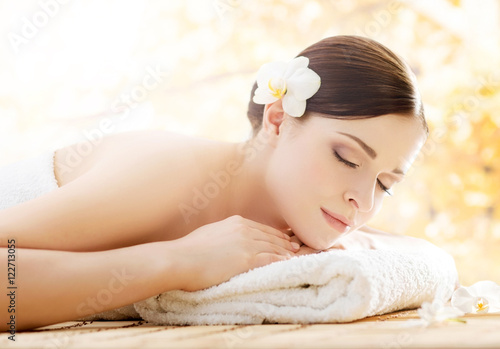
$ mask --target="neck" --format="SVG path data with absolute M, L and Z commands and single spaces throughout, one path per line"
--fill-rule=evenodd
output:
M 249 141 L 238 143 L 223 143 L 222 148 L 222 157 L 213 171 L 220 179 L 224 179 L 228 183 L 210 206 L 210 217 L 205 217 L 205 220 L 218 221 L 233 215 L 239 215 L 243 217 L 272 227 L 279 230 L 285 231 L 289 229 L 268 192 L 265 179 L 268 161 L 271 153 L 267 144 L 260 138 L 255 138 Z

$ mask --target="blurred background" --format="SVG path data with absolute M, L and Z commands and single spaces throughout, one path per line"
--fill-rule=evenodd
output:
M 431 131 L 430 137 L 404 183 L 397 185 L 395 197 L 387 198 L 381 211 L 371 225 L 395 233 L 425 238 L 448 251 L 455 257 L 462 285 L 488 279 L 500 283 L 500 35 L 500 2 L 493 0 L 403 0 L 383 1 L 361 0 L 316 1 L 184 0 L 159 1 L 131 0 L 63 0 L 11 1 L 0 1 L 0 166 L 77 142 L 88 141 L 90 148 L 107 134 L 143 129 L 164 129 L 191 135 L 234 142 L 246 140 L 252 131 L 245 114 L 256 71 L 265 62 L 290 59 L 307 46 L 327 36 L 349 34 L 365 36 L 381 42 L 405 58 L 417 75 Z

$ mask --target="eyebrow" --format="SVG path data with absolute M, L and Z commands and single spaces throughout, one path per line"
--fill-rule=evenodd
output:
M 336 132 L 342 135 L 346 136 L 352 139 L 357 142 L 368 155 L 373 159 L 377 158 L 377 154 L 374 149 L 367 145 L 367 144 L 357 137 L 353 135 L 341 132 Z
M 374 159 L 378 156 L 375 150 L 369 146 L 363 141 L 357 137 L 353 135 L 346 133 L 340 132 L 336 132 L 339 134 L 346 136 L 350 138 L 359 144 L 364 151 L 370 156 L 370 158 Z M 405 174 L 401 169 L 397 168 L 392 171 L 392 172 L 396 174 L 399 174 L 404 176 Z

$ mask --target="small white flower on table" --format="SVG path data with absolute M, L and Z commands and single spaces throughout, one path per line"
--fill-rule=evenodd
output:
M 452 321 L 465 322 L 465 320 L 459 319 L 457 318 L 465 313 L 451 306 L 445 306 L 443 302 L 437 299 L 435 299 L 432 303 L 428 302 L 424 302 L 419 310 L 418 308 L 418 313 L 424 324 L 427 326 L 439 323 L 446 321 Z
M 451 301 L 452 306 L 466 313 L 480 314 L 481 313 L 492 313 L 500 311 L 500 286 L 493 281 L 485 280 L 476 283 L 469 287 L 459 287 L 453 294 Z

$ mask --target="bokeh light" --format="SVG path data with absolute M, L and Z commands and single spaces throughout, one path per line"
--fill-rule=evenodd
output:
M 257 70 L 264 62 L 290 59 L 307 46 L 327 36 L 342 34 L 354 34 L 370 37 L 388 46 L 407 60 L 417 76 L 431 131 L 430 137 L 405 182 L 397 185 L 395 197 L 387 199 L 381 212 L 373 221 L 373 226 L 392 232 L 425 238 L 447 250 L 455 257 L 462 282 L 466 286 L 485 278 L 500 283 L 500 90 L 500 5 L 494 0 L 412 0 L 405 1 L 355 0 L 307 1 L 193 0 L 151 1 L 141 0 L 40 0 L 40 1 L 0 1 L 0 132 L 0 165 L 23 159 L 85 139 L 85 131 L 95 129 L 103 118 L 112 118 L 115 132 L 142 129 L 166 129 L 181 133 L 229 141 L 242 141 L 250 135 L 250 125 L 245 115 L 251 87 Z

